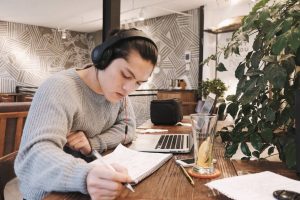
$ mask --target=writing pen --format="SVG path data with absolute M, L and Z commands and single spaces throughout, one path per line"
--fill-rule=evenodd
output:
M 194 182 L 190 175 L 188 173 L 182 165 L 178 164 L 183 172 L 185 176 L 191 185 L 194 186 Z
M 106 162 L 98 151 L 94 150 L 92 150 L 92 155 L 96 157 L 98 160 L 102 162 L 102 164 L 103 164 L 108 168 L 115 172 L 115 170 L 111 165 Z M 122 183 L 126 188 L 133 192 L 135 192 L 131 185 L 128 183 Z

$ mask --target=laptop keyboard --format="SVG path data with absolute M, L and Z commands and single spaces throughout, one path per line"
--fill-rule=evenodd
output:
M 184 137 L 185 136 L 176 134 L 174 135 L 162 135 L 159 140 L 155 148 L 156 149 L 182 149 L 183 147 Z

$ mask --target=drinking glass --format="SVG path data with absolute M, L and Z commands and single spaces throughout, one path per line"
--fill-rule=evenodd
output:
M 207 175 L 215 173 L 215 171 L 214 166 L 212 161 L 213 159 L 213 147 L 215 134 L 216 130 L 217 120 L 218 119 L 217 115 L 206 114 L 202 113 L 198 113 L 196 114 L 191 114 L 192 128 L 192 133 L 194 145 L 194 153 L 195 163 L 193 167 L 193 173 Z

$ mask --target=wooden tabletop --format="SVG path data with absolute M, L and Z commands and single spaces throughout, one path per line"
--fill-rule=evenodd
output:
M 147 200 L 183 200 L 181 199 L 190 200 L 212 200 L 216 199 L 221 200 L 230 199 L 216 191 L 208 188 L 204 184 L 210 181 L 210 179 L 194 179 L 195 185 L 194 187 L 189 183 L 178 166 L 175 163 L 174 159 L 170 159 L 167 163 L 163 165 L 160 169 L 134 187 L 135 191 L 134 194 L 128 190 L 125 190 L 118 199 L 134 200 L 140 199 Z M 262 161 L 233 161 L 228 159 L 224 159 L 224 148 L 219 139 L 216 141 L 214 148 L 214 157 L 217 161 L 215 167 L 221 171 L 221 175 L 218 179 L 240 175 L 247 173 L 253 173 L 267 170 L 275 172 L 294 179 L 300 180 L 294 171 L 287 170 L 283 164 L 279 162 Z M 89 196 L 78 193 L 55 193 L 53 192 L 44 199 L 47 200 L 58 200 L 62 199 L 67 200 L 90 200 Z M 190 126 L 154 126 L 148 122 L 141 128 L 162 128 L 167 129 L 173 132 L 182 133 L 191 131 Z M 191 154 L 178 154 L 177 157 L 187 157 L 192 156 Z

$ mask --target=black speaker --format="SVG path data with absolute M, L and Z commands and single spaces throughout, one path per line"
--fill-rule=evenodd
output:
M 181 100 L 177 99 L 166 99 L 164 100 L 152 100 L 150 106 L 150 114 L 151 122 L 156 125 L 173 125 L 179 122 L 183 119 L 182 107 L 182 103 Z
M 296 131 L 296 170 L 298 175 L 300 175 L 300 111 L 300 92 L 299 88 L 296 92 L 295 97 L 295 113 Z
M 140 38 L 146 40 L 150 42 L 157 48 L 157 47 L 153 40 L 148 37 L 145 33 L 140 30 L 134 29 L 128 29 L 130 30 L 125 30 L 121 31 L 115 35 L 114 35 L 110 37 L 105 41 L 101 44 L 95 47 L 91 53 L 91 57 L 92 61 L 97 68 L 101 70 L 105 69 L 109 63 L 110 60 L 113 53 L 113 50 L 110 48 L 113 46 L 117 43 L 121 41 L 129 39 Z

